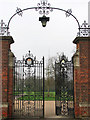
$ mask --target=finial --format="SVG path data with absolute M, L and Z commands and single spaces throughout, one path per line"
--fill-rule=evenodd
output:
M 9 36 L 10 34 L 10 32 L 8 32 L 8 28 L 7 25 L 2 21 L 4 20 L 1 20 L 0 25 L 0 36 L 5 36 L 3 35 Z
M 80 33 L 77 34 L 77 36 L 82 37 L 89 37 L 90 35 L 90 27 L 86 21 L 84 19 L 84 24 L 83 22 L 80 28 Z
M 36 11 L 39 11 L 39 13 L 44 15 L 48 15 L 51 10 L 52 13 L 53 9 L 49 7 L 51 6 L 50 3 L 49 4 L 47 0 L 42 0 L 40 1 L 42 2 L 37 4 L 38 8 L 37 6 Z M 47 10 L 47 8 L 48 8 L 48 9 Z

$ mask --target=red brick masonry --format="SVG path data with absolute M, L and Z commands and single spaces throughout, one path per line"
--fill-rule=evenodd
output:
M 90 37 L 77 37 L 73 42 L 77 45 L 77 49 L 75 54 L 73 58 L 74 62 L 74 89 L 75 105 L 75 117 L 77 118 L 86 117 L 90 117 Z
M 0 76 L 1 76 L 2 84 L 2 98 L 1 97 L 0 99 L 2 99 L 2 105 L 1 104 L 2 108 L 2 116 L 3 118 L 7 118 L 8 117 L 10 113 L 8 108 L 11 108 L 10 94 L 13 94 L 9 92 L 11 91 L 9 90 L 12 90 L 12 83 L 9 83 L 13 80 L 11 80 L 12 74 L 11 76 L 12 72 L 11 69 L 9 67 L 9 59 L 10 45 L 11 44 L 14 42 L 12 37 L 10 36 L 0 36 L 0 44 L 2 47 L 2 49 L 0 49 L 0 53 L 2 54 L 2 59 L 0 56 L 0 67 L 2 70 L 2 74 Z M 10 73 L 11 71 L 11 75 Z

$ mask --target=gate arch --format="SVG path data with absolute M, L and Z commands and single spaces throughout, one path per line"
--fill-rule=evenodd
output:
M 6 32 L 8 36 L 9 34 L 9 29 L 10 23 L 14 16 L 15 17 L 18 13 L 18 15 L 22 16 L 23 11 L 35 9 L 37 12 L 39 9 L 39 13 L 44 15 L 43 16 L 42 19 L 40 16 L 39 21 L 46 23 L 44 24 L 46 24 L 47 21 L 49 21 L 49 17 L 44 16 L 50 13 L 48 12 L 51 11 L 52 12 L 54 10 L 59 10 L 65 12 L 65 13 L 67 17 L 72 16 L 74 18 L 78 25 L 79 33 L 78 31 L 78 36 L 80 36 L 80 24 L 77 18 L 72 14 L 72 10 L 70 9 L 66 10 L 59 8 L 51 7 L 50 3 L 47 2 L 47 0 L 45 1 L 46 0 L 41 0 L 41 3 L 36 4 L 39 6 L 37 7 L 32 7 L 23 9 L 17 8 L 16 13 L 11 16 L 9 20 L 7 25 L 4 26 L 6 27 L 2 28 L 7 30 L 3 32 Z M 47 25 L 43 26 L 45 27 Z M 3 21 L 2 22 L 3 24 Z

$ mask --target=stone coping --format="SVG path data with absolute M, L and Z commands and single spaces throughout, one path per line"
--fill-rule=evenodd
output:
M 8 41 L 6 40 L 10 41 L 10 44 L 14 43 L 14 41 L 12 37 L 13 36 L 0 36 L 0 42 L 1 40 L 4 41 Z
M 73 41 L 74 44 L 76 44 L 80 41 L 90 41 L 90 37 L 76 37 Z

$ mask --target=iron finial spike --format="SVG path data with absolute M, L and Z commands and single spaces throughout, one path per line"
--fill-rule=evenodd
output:
M 2 36 L 7 35 L 8 37 L 9 33 L 8 28 L 6 24 L 5 24 L 3 20 L 1 20 L 0 25 L 0 35 Z
M 80 27 L 79 32 L 79 36 L 82 37 L 88 37 L 89 35 L 89 30 L 90 32 L 89 28 L 90 29 L 87 22 L 84 20 L 84 24 L 83 22 L 82 25 Z
M 30 49 L 29 51 L 29 57 L 30 55 Z

